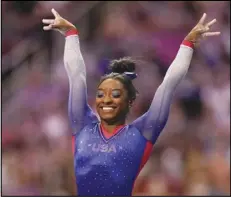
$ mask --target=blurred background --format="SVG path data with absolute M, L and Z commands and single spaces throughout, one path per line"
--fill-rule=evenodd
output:
M 213 31 L 221 31 L 221 37 L 212 37 L 202 42 L 194 54 L 189 72 L 178 88 L 172 106 L 168 123 L 154 147 L 151 157 L 137 179 L 133 193 L 135 195 L 230 195 L 230 18 L 230 1 L 180 1 L 176 2 L 160 1 L 107 2 L 99 1 L 2 1 L 2 134 L 2 195 L 74 195 L 76 191 L 74 180 L 73 161 L 71 147 L 70 127 L 67 114 L 68 92 L 68 80 L 63 63 L 64 37 L 56 32 L 44 32 L 42 28 L 42 18 L 54 18 L 50 11 L 53 7 L 65 18 L 75 24 L 80 33 L 81 48 L 87 69 L 89 103 L 94 108 L 96 85 L 100 78 L 107 70 L 108 62 L 112 59 L 127 56 L 131 56 L 142 61 L 137 67 L 138 78 L 134 82 L 140 94 L 129 116 L 129 122 L 141 115 L 148 109 L 157 87 L 161 82 L 168 68 L 175 56 L 183 39 L 206 11 L 208 21 L 216 18 L 218 22 L 213 27 Z

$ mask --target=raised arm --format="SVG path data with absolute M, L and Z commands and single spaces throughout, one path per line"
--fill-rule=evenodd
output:
M 69 80 L 70 89 L 69 92 L 69 98 L 68 107 L 69 117 L 71 121 L 72 128 L 76 131 L 81 130 L 84 126 L 92 122 L 97 121 L 97 118 L 90 107 L 87 102 L 87 95 L 86 74 L 86 70 L 83 58 L 80 50 L 79 39 L 76 30 L 71 30 L 66 33 L 66 38 L 64 54 L 64 62 L 67 73 Z
M 69 117 L 71 121 L 71 125 L 73 129 L 73 134 L 82 129 L 86 125 L 90 123 L 94 122 L 98 120 L 96 116 L 90 107 L 87 103 L 87 95 L 86 74 L 86 70 L 83 58 L 80 49 L 79 39 L 77 30 L 74 25 L 70 23 L 64 19 L 52 8 L 53 15 L 54 14 L 55 18 L 54 20 L 44 19 L 43 22 L 50 25 L 44 27 L 44 30 L 50 30 L 52 29 L 57 30 L 61 33 L 66 36 L 64 54 L 64 63 L 66 71 L 68 76 L 70 89 L 69 90 L 69 96 L 68 109 Z
M 210 26 L 216 22 L 215 19 L 205 25 L 203 25 L 206 15 L 205 13 L 199 22 L 186 37 L 181 45 L 179 50 L 174 60 L 167 71 L 166 75 L 163 81 L 157 90 L 154 96 L 153 100 L 149 109 L 145 114 L 133 122 L 132 124 L 139 129 L 146 139 L 150 141 L 154 144 L 161 132 L 165 126 L 168 118 L 171 103 L 175 90 L 178 85 L 183 79 L 187 72 L 192 58 L 194 45 L 197 45 L 198 40 L 203 37 L 208 36 L 219 35 L 221 32 L 208 32 Z

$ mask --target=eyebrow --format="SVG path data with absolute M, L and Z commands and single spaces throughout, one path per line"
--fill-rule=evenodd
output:
M 116 91 L 121 91 L 121 89 L 116 88 L 111 90 L 113 91 L 118 90 Z M 102 90 L 102 91 L 106 89 L 100 88 L 97 90 Z

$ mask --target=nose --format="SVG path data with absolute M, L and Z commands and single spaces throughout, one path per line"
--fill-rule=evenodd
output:
M 112 102 L 112 100 L 110 96 L 108 95 L 107 94 L 104 98 L 103 102 L 106 104 L 111 104 Z

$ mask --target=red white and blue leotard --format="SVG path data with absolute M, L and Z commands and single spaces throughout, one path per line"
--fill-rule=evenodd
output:
M 189 67 L 193 52 L 192 44 L 186 41 L 183 42 L 174 61 L 169 68 L 163 81 L 157 90 L 149 110 L 143 115 L 130 124 L 119 127 L 111 136 L 102 128 L 97 117 L 87 103 L 86 71 L 84 61 L 80 49 L 77 31 L 74 30 L 67 33 L 64 54 L 64 63 L 68 76 L 70 85 L 69 100 L 69 115 L 73 129 L 74 149 L 74 162 L 76 181 L 78 191 L 78 195 L 96 195 L 100 196 L 123 195 L 131 195 L 134 183 L 138 174 L 146 162 L 151 152 L 153 145 L 167 122 L 170 106 L 174 91 L 177 86 L 186 74 Z

